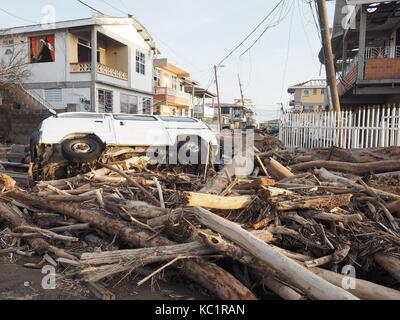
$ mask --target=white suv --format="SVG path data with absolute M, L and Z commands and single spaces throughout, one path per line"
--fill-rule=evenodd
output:
M 43 121 L 38 131 L 31 137 L 31 150 L 33 159 L 37 159 L 40 155 L 40 151 L 50 147 L 61 146 L 61 151 L 64 158 L 69 161 L 79 163 L 94 161 L 100 157 L 107 147 L 139 147 L 145 150 L 151 149 L 156 150 L 176 149 L 179 153 L 190 153 L 199 157 L 203 155 L 204 146 L 211 146 L 211 152 L 216 155 L 219 146 L 216 135 L 212 131 L 204 122 L 188 117 L 179 117 L 123 114 L 75 113 L 64 113 L 49 118 Z

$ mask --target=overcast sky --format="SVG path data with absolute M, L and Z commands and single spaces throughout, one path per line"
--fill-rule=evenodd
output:
M 108 15 L 122 16 L 124 12 L 132 14 L 144 24 L 156 40 L 163 56 L 168 57 L 191 71 L 193 78 L 201 82 L 202 87 L 210 86 L 210 90 L 215 91 L 215 85 L 211 83 L 213 74 L 212 66 L 220 62 L 277 4 L 279 0 L 157 0 L 83 0 Z M 325 73 L 319 63 L 317 55 L 321 47 L 310 7 L 304 0 L 287 0 L 288 8 L 284 17 L 277 27 L 267 30 L 262 38 L 251 50 L 240 58 L 240 54 L 247 49 L 272 20 L 267 20 L 259 30 L 233 55 L 224 63 L 225 67 L 219 70 L 221 98 L 222 102 L 230 102 L 239 97 L 238 72 L 242 80 L 246 98 L 252 98 L 257 106 L 256 110 L 260 120 L 276 118 L 279 102 L 286 104 L 289 98 L 287 91 L 288 86 L 311 79 L 324 77 Z M 55 7 L 57 21 L 88 17 L 92 11 L 73 0 L 17 0 L 9 1 L 1 0 L 1 8 L 17 16 L 13 17 L 0 11 L 0 28 L 31 24 L 29 21 L 40 21 L 42 17 L 42 8 L 49 4 Z M 329 13 L 332 20 L 334 2 L 329 2 Z

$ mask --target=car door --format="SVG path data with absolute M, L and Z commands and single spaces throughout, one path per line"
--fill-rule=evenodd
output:
M 113 115 L 113 121 L 117 145 L 126 146 L 161 146 L 170 145 L 171 143 L 169 136 L 162 122 L 153 116 L 139 115 Z

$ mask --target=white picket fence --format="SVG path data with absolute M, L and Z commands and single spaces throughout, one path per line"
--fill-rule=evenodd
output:
M 289 112 L 282 115 L 281 119 L 279 136 L 285 147 L 289 149 L 302 148 L 306 149 L 317 148 L 328 148 L 334 146 L 346 149 L 369 148 L 396 146 L 400 145 L 400 105 L 389 106 L 365 107 L 352 110 L 345 110 L 339 113 L 333 111 L 325 112 L 319 112 L 301 113 Z

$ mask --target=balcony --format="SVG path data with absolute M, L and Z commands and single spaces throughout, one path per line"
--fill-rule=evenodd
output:
M 185 92 L 176 89 L 164 87 L 156 87 L 155 90 L 155 99 L 161 101 L 161 105 L 166 103 L 179 106 L 190 106 L 191 104 L 191 95 Z
M 400 46 L 394 47 L 367 47 L 365 51 L 364 74 L 363 80 L 375 81 L 388 80 L 395 80 L 400 79 Z M 348 64 L 345 69 L 341 79 L 338 84 L 340 96 L 347 91 L 355 84 L 358 78 L 359 55 L 357 54 Z
M 123 71 L 119 70 L 113 68 L 102 64 L 98 64 L 97 68 L 98 73 L 101 74 L 115 78 L 126 81 L 128 81 L 128 73 Z M 70 72 L 73 73 L 90 73 L 92 70 L 92 66 L 90 62 L 88 63 L 71 63 L 70 66 Z

